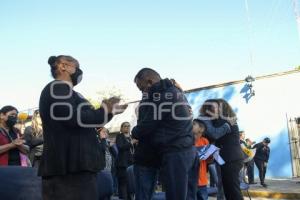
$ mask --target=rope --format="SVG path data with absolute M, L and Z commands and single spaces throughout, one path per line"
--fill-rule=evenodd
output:
M 297 27 L 298 31 L 299 42 L 300 40 L 300 16 L 299 5 L 298 0 L 292 0 L 294 9 L 294 13 L 296 18 Z
M 245 4 L 246 14 L 248 25 L 248 40 L 249 44 L 248 48 L 249 52 L 249 57 L 250 61 L 251 71 L 252 73 L 252 69 L 254 65 L 254 61 L 253 44 L 253 31 L 250 17 L 250 13 L 248 0 L 245 0 Z

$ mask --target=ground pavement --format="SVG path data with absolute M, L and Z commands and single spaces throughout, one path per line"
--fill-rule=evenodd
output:
M 266 180 L 266 184 L 268 185 L 267 189 L 258 184 L 254 185 L 251 185 L 249 192 L 251 197 L 252 197 L 252 200 L 259 200 L 284 199 L 289 199 L 300 200 L 300 179 L 274 179 L 270 180 Z M 247 194 L 244 191 L 245 199 L 246 200 L 248 200 Z M 211 196 L 209 200 L 214 200 L 217 198 L 212 197 Z

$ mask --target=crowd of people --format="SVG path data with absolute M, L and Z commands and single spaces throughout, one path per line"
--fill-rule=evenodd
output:
M 257 142 L 252 142 L 249 138 L 245 139 L 245 132 L 241 130 L 240 135 L 240 142 L 243 148 L 241 149 L 245 148 L 245 154 L 246 159 L 244 165 L 248 179 L 248 184 L 257 184 L 254 180 L 254 166 L 255 164 L 257 168 L 259 173 L 260 184 L 264 187 L 267 187 L 267 184 L 265 182 L 265 177 L 270 154 L 270 149 L 269 145 L 271 142 L 270 138 L 267 137 L 263 139 L 263 141 L 257 144 L 255 143 Z M 254 155 L 249 155 L 254 157 L 252 158 L 254 159 L 247 159 L 248 155 L 247 151 Z M 255 153 L 251 152 L 254 148 L 255 149 Z
M 193 114 L 183 91 L 178 83 L 172 79 L 162 79 L 159 73 L 149 68 L 145 68 L 139 71 L 133 80 L 142 94 L 142 99 L 137 110 L 137 125 L 133 128 L 128 121 L 121 124 L 120 131 L 114 139 L 109 136 L 109 130 L 104 127 L 114 116 L 123 112 L 127 106 L 118 104 L 121 100 L 115 97 L 103 101 L 100 108 L 95 109 L 78 93 L 72 89 L 81 81 L 83 73 L 77 60 L 70 56 L 51 56 L 48 61 L 54 81 L 50 82 L 41 93 L 39 108 L 33 115 L 31 126 L 27 126 L 23 135 L 16 127 L 18 111 L 14 106 L 5 106 L 0 111 L 0 166 L 23 166 L 38 168 L 38 175 L 42 177 L 42 195 L 45 200 L 75 199 L 82 200 L 90 200 L 97 199 L 97 191 L 96 178 L 98 172 L 102 170 L 110 171 L 114 181 L 114 192 L 120 199 L 129 200 L 134 198 L 128 191 L 128 167 L 133 166 L 135 185 L 135 191 L 134 200 L 151 200 L 159 182 L 167 200 L 208 200 L 208 186 L 218 188 L 217 199 L 237 200 L 244 199 L 240 187 L 242 169 L 247 168 L 248 184 L 254 184 L 254 163 L 259 170 L 259 177 L 262 186 L 266 187 L 265 177 L 270 151 L 269 145 L 270 139 L 266 138 L 260 143 L 256 144 L 249 139 L 245 139 L 245 133 L 239 131 L 236 115 L 231 106 L 224 99 L 209 99 L 202 105 L 197 118 L 193 119 Z M 198 148 L 214 144 L 219 150 L 220 155 L 225 163 L 219 163 L 211 157 L 205 160 L 199 158 Z M 244 146 L 249 150 L 256 149 L 255 159 L 245 159 L 250 156 L 242 150 Z

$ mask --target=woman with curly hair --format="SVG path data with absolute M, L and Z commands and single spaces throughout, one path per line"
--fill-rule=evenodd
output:
M 243 196 L 240 189 L 240 185 L 239 174 L 243 166 L 243 153 L 240 144 L 239 132 L 239 128 L 237 124 L 237 118 L 235 113 L 230 105 L 223 99 L 212 99 L 206 101 L 202 107 L 200 111 L 199 119 L 202 120 L 206 127 L 206 137 L 215 142 L 215 145 L 220 148 L 220 155 L 224 160 L 226 164 L 220 166 L 221 171 L 221 175 L 225 196 L 227 200 L 242 200 Z

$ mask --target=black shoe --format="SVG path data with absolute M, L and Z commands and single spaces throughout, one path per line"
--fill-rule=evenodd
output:
M 261 183 L 262 186 L 266 188 L 268 187 L 268 185 L 264 183 Z
M 257 182 L 249 182 L 249 185 L 253 185 L 257 184 Z

